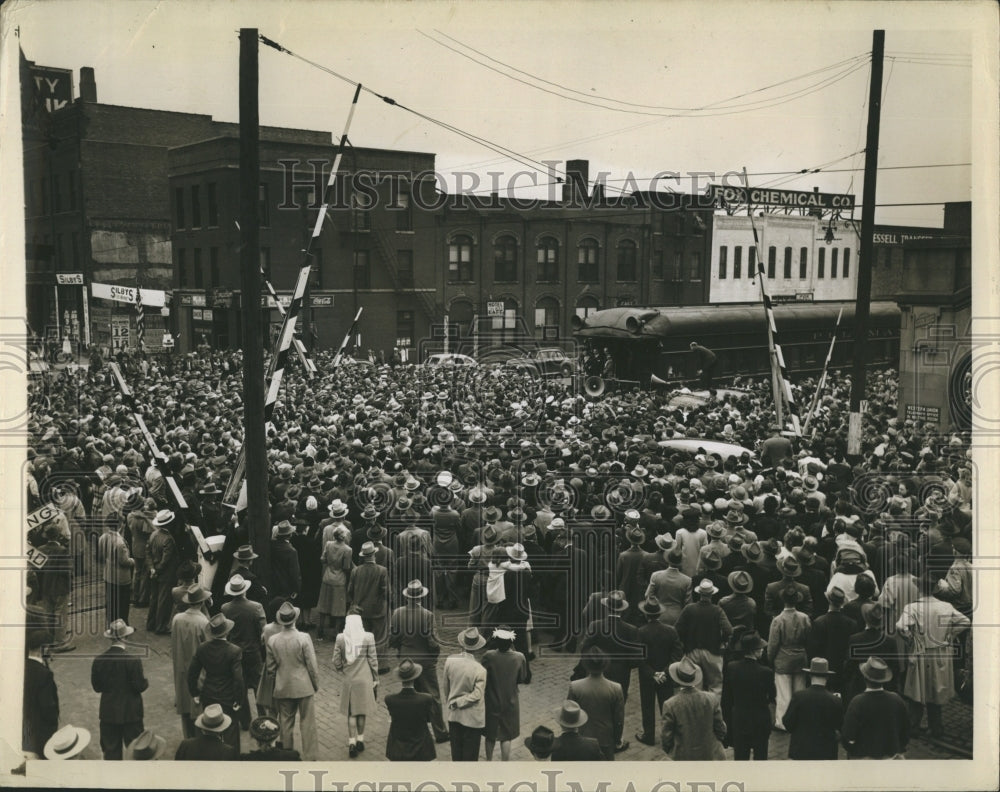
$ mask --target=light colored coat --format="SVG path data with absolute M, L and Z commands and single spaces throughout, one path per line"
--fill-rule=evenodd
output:
M 897 623 L 898 630 L 906 641 L 909 650 L 903 694 L 916 702 L 942 705 L 948 703 L 954 695 L 953 661 L 951 656 L 952 640 L 971 625 L 971 621 L 949 604 L 930 596 L 925 596 L 906 606 Z
M 671 568 L 657 571 L 652 574 L 645 593 L 646 600 L 652 595 L 661 604 L 662 610 L 659 617 L 659 621 L 670 626 L 675 625 L 684 607 L 691 602 L 692 579 L 678 569 Z
M 699 761 L 724 760 L 726 754 L 720 741 L 726 736 L 726 727 L 723 719 L 719 696 L 689 687 L 681 687 L 676 694 L 663 703 L 661 742 L 663 749 L 676 761 Z
M 294 699 L 312 696 L 318 689 L 318 670 L 314 647 L 310 636 L 297 630 L 293 627 L 287 627 L 267 639 L 266 663 L 267 671 L 275 676 L 273 695 L 274 699 Z
M 199 711 L 190 694 L 188 684 L 188 669 L 199 645 L 207 639 L 208 619 L 199 607 L 192 610 L 184 610 L 174 616 L 171 625 L 171 657 L 173 662 L 175 695 L 175 707 L 178 714 L 192 715 Z

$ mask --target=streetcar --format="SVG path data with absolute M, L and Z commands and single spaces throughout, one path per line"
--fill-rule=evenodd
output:
M 651 384 L 687 385 L 697 378 L 698 365 L 688 346 L 693 340 L 713 351 L 718 356 L 713 378 L 720 380 L 771 374 L 764 305 L 727 305 L 687 307 L 620 307 L 597 311 L 585 317 L 574 317 L 574 336 L 590 354 L 611 356 L 615 380 L 647 387 Z M 855 309 L 854 302 L 776 304 L 774 316 L 787 370 L 801 376 L 819 375 L 823 367 L 839 312 L 843 310 L 830 367 L 836 369 L 852 365 Z M 876 367 L 899 367 L 900 309 L 895 302 L 872 302 L 868 327 L 867 364 Z

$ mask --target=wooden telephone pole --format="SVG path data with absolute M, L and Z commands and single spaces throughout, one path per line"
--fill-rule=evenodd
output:
M 240 261 L 243 346 L 244 353 L 243 366 L 244 438 L 246 450 L 247 522 L 251 544 L 258 555 L 257 570 L 267 581 L 270 573 L 269 555 L 271 537 L 264 409 L 264 388 L 265 374 L 263 360 L 264 344 L 260 303 L 262 280 L 260 269 L 259 200 L 259 136 L 258 29 L 242 28 L 240 32 L 239 96 L 240 153 L 240 223 L 241 245 Z
M 877 164 L 878 159 L 885 30 L 874 30 L 873 35 L 872 60 L 865 159 L 860 252 L 858 266 L 852 378 L 848 432 L 848 456 L 859 456 L 861 452 L 861 403 L 865 396 L 868 323 L 870 314 L 873 242 L 876 196 Z

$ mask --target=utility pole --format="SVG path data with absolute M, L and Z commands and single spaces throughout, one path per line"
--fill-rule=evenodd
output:
M 262 326 L 260 300 L 262 281 L 260 267 L 259 202 L 259 138 L 258 29 L 241 28 L 240 33 L 239 93 L 240 155 L 240 224 L 241 244 L 240 261 L 244 359 L 243 366 L 244 440 L 246 451 L 246 470 L 248 535 L 255 552 L 259 555 L 258 571 L 266 581 L 270 575 L 269 551 L 271 541 L 264 408 L 264 372 Z
M 866 365 L 868 326 L 870 312 L 874 222 L 875 216 L 877 165 L 878 158 L 885 30 L 874 30 L 873 35 L 871 77 L 868 107 L 869 107 L 866 142 L 860 251 L 858 265 L 852 378 L 848 432 L 848 456 L 859 456 L 861 452 L 861 403 L 865 396 Z

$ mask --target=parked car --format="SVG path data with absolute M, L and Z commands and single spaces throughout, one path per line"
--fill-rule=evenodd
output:
M 475 359 L 467 355 L 456 353 L 441 353 L 432 355 L 426 360 L 424 365 L 430 366 L 447 367 L 474 367 L 478 365 Z
M 561 376 L 566 377 L 572 376 L 576 369 L 575 362 L 567 356 L 560 348 L 543 348 L 524 356 L 510 359 L 505 363 L 506 367 L 526 372 L 536 372 L 543 377 Z

